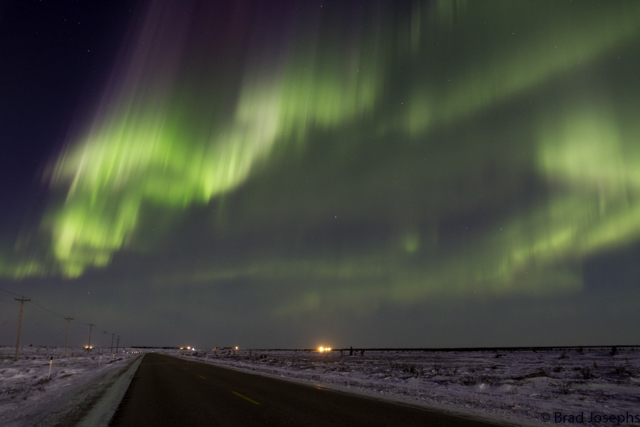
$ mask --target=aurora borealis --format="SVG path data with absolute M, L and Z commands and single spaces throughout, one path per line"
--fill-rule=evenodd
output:
M 318 339 L 334 345 L 414 346 L 625 344 L 637 339 L 640 218 L 640 3 L 636 1 L 477 1 L 466 0 L 355 2 L 203 2 L 137 2 L 108 16 L 120 26 L 94 31 L 103 54 L 81 66 L 100 70 L 42 100 L 42 115 L 58 114 L 58 134 L 44 126 L 30 137 L 47 161 L 37 170 L 25 168 L 24 180 L 40 183 L 37 207 L 21 192 L 18 203 L 4 205 L 0 265 L 0 288 L 40 297 L 50 307 L 119 330 L 141 344 L 179 345 L 187 329 L 193 343 L 209 347 L 227 339 L 244 346 L 315 346 Z M 38 123 L 5 118 L 2 125 L 14 136 Z M 21 92 L 6 87 L 3 112 Z M 20 14 L 16 4 L 0 11 L 4 21 Z M 3 160 L 8 165 L 27 161 L 25 154 Z M 60 64 L 60 77 L 80 65 Z M 4 146 L 29 143 L 9 136 Z M 99 13 L 89 8 L 81 12 L 91 19 Z M 19 191 L 4 189 L 9 199 Z M 61 36 L 58 49 L 69 46 Z

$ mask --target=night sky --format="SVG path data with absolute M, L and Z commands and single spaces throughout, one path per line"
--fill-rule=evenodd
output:
M 638 344 L 640 315 L 640 1 L 457 1 L 229 1 L 95 2 L 18 0 L 0 5 L 0 150 L 0 345 L 15 345 L 20 304 L 10 292 L 33 299 L 24 305 L 23 344 L 63 346 L 67 315 L 72 317 L 70 343 L 84 346 L 93 322 L 95 341 L 106 331 L 122 335 L 124 345 L 235 346 L 254 348 L 347 347 L 439 347 Z

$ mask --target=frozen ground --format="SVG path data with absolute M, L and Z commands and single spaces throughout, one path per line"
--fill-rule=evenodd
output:
M 640 425 L 640 347 L 618 347 L 616 356 L 611 354 L 611 348 L 589 348 L 564 350 L 534 351 L 486 351 L 458 352 L 388 351 L 354 351 L 354 356 L 349 356 L 349 350 L 320 353 L 316 351 L 283 351 L 269 350 L 165 351 L 166 353 L 228 367 L 310 383 L 325 387 L 397 401 L 480 419 L 514 425 L 544 425 L 545 413 L 550 416 L 548 424 L 578 424 L 581 420 L 568 417 L 583 414 L 583 425 Z M 604 416 L 616 415 L 615 422 L 605 421 Z M 557 413 L 566 418 L 557 419 Z
M 87 417 L 96 406 L 105 406 L 103 400 L 107 390 L 124 374 L 137 354 L 121 350 L 116 356 L 109 355 L 101 357 L 96 354 L 89 356 L 80 348 L 70 348 L 67 353 L 68 357 L 64 358 L 64 348 L 28 347 L 21 349 L 19 360 L 14 362 L 15 347 L 0 347 L 0 426 L 53 426 L 74 425 Z M 49 363 L 52 356 L 51 374 L 49 378 Z M 121 396 L 115 398 L 119 402 Z
M 640 348 L 618 348 L 618 354 L 611 356 L 611 348 L 585 348 L 581 350 L 440 352 L 392 351 L 355 351 L 351 357 L 348 350 L 320 353 L 316 351 L 243 350 L 194 351 L 155 350 L 182 357 L 358 394 L 420 406 L 465 416 L 511 425 L 544 425 L 541 419 L 546 412 L 550 417 L 548 424 L 571 424 L 572 419 L 556 420 L 556 412 L 566 417 L 583 414 L 585 425 L 640 425 Z M 0 426 L 46 426 L 71 425 L 91 418 L 92 408 L 117 405 L 128 384 L 127 377 L 132 375 L 137 365 L 132 363 L 136 353 L 125 353 L 101 358 L 97 355 L 88 356 L 80 349 L 70 349 L 67 359 L 61 358 L 64 348 L 24 348 L 18 362 L 13 361 L 14 347 L 0 347 Z M 619 422 L 604 422 L 603 415 L 626 416 Z M 54 357 L 50 380 L 48 374 L 50 356 Z M 105 403 L 105 395 L 110 395 L 112 402 Z

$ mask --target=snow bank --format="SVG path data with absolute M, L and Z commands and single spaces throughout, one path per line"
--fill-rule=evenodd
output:
M 119 403 L 129 384 L 126 380 L 127 369 L 131 368 L 135 357 L 140 355 L 126 350 L 115 355 L 101 356 L 96 354 L 88 356 L 84 350 L 75 348 L 68 350 L 68 357 L 63 358 L 64 348 L 28 347 L 21 349 L 19 360 L 14 362 L 15 347 L 0 347 L 0 426 L 22 426 L 26 425 L 49 426 L 73 425 L 90 415 L 94 421 L 104 418 L 107 411 L 111 410 L 114 399 Z M 49 376 L 50 360 L 52 356 L 51 375 Z M 123 381 L 127 382 L 123 392 Z M 99 408 L 103 412 L 96 412 Z

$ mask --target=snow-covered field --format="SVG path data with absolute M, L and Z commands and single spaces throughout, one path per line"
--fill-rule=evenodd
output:
M 246 350 L 189 351 L 159 350 L 154 351 L 233 368 L 368 396 L 510 425 L 543 425 L 545 413 L 550 416 L 548 424 L 566 424 L 579 423 L 580 419 L 568 418 L 582 414 L 585 425 L 640 425 L 640 348 L 618 347 L 616 356 L 611 354 L 611 348 L 586 348 L 580 349 L 537 351 L 477 351 L 469 352 L 375 351 L 355 352 L 350 356 L 348 350 L 319 353 L 314 351 Z M 109 405 L 116 406 L 128 385 L 125 377 L 132 376 L 137 365 L 132 363 L 136 353 L 123 352 L 115 356 L 86 355 L 81 349 L 69 349 L 67 358 L 62 357 L 64 348 L 22 348 L 19 361 L 13 362 L 15 347 L 0 347 L 0 426 L 43 426 L 72 425 L 87 418 L 92 409 L 101 404 L 107 391 L 118 388 L 114 384 L 122 383 Z M 50 356 L 54 356 L 50 379 L 48 375 Z M 608 420 L 611 415 L 616 416 L 614 423 Z
M 101 356 L 94 354 L 88 356 L 86 352 L 78 348 L 69 348 L 64 359 L 64 348 L 29 347 L 21 348 L 18 362 L 14 361 L 15 347 L 0 347 L 0 426 L 42 426 L 73 425 L 85 417 L 130 364 L 137 354 L 122 350 L 116 355 Z M 49 372 L 51 356 L 53 359 L 50 377 Z
M 169 354 L 262 374 L 277 376 L 349 392 L 382 398 L 504 424 L 529 425 L 580 423 L 581 418 L 568 418 L 581 415 L 585 425 L 640 425 L 640 347 L 618 347 L 615 355 L 611 354 L 612 348 L 586 348 L 580 349 L 537 351 L 483 351 L 461 352 L 383 351 L 355 351 L 351 357 L 348 350 L 340 352 L 247 350 L 187 351 L 164 351 Z M 614 423 L 608 418 L 615 415 Z

